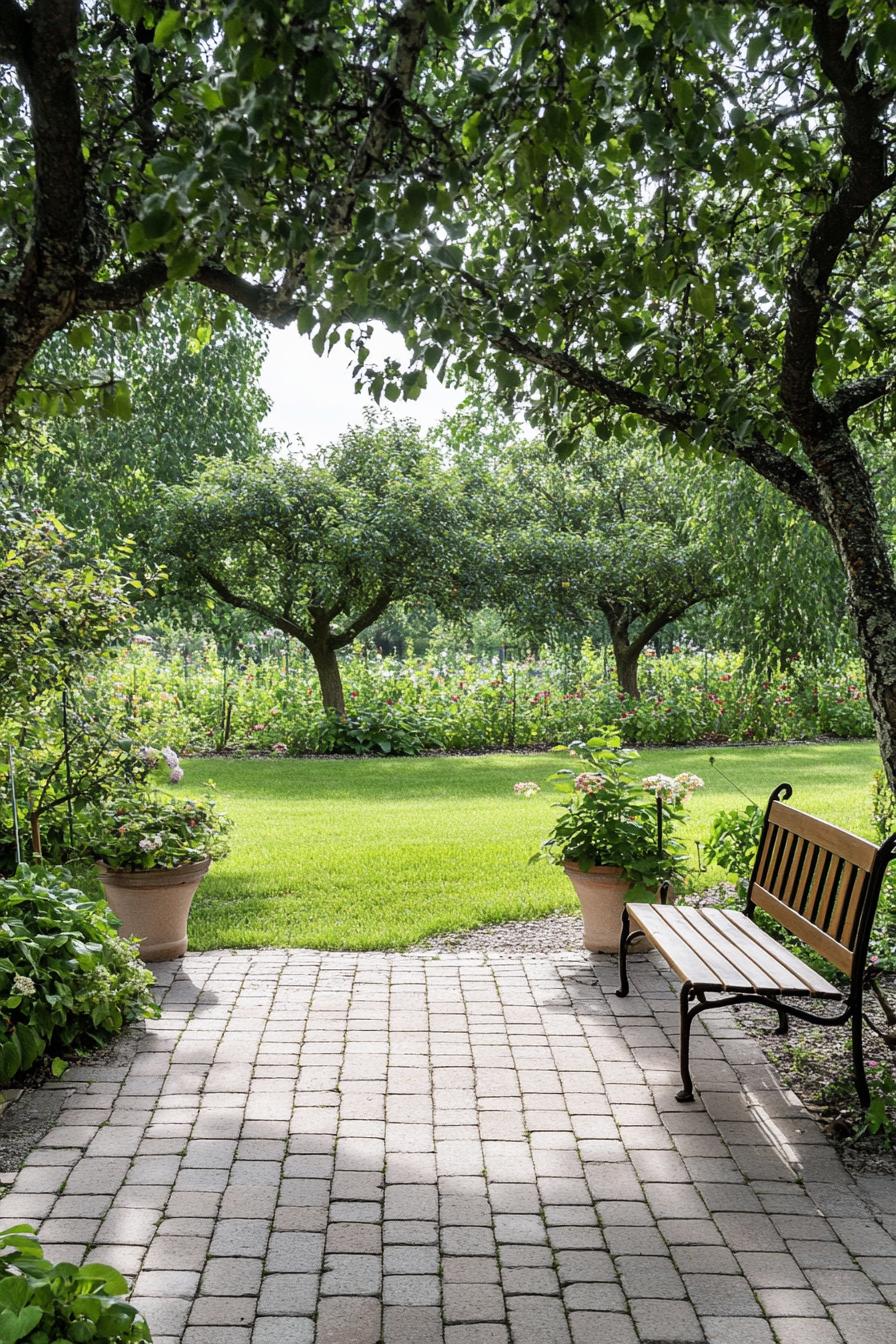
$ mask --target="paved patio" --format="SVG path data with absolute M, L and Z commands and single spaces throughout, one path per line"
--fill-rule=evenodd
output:
M 896 1180 L 851 1178 L 792 1094 L 782 1091 L 759 1048 L 724 1014 L 709 1016 L 694 1038 L 695 1074 L 702 1098 L 690 1108 L 675 1104 L 677 1002 L 658 964 L 633 958 L 631 997 L 614 998 L 615 972 L 610 958 L 333 954 L 294 952 L 204 953 L 160 970 L 163 1018 L 147 1025 L 130 1064 L 72 1070 L 59 1086 L 69 1089 L 61 1115 L 0 1204 L 0 1223 L 35 1220 L 52 1256 L 109 1260 L 136 1280 L 134 1296 L 161 1344 L 629 1344 L 641 1341 L 713 1344 L 884 1344 L 896 1335 Z

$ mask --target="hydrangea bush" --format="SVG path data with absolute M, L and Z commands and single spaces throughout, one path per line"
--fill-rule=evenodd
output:
M 548 780 L 568 798 L 558 806 L 559 818 L 533 859 L 544 857 L 556 864 L 575 863 L 585 872 L 597 866 L 619 867 L 638 891 L 655 890 L 660 882 L 681 877 L 686 865 L 685 848 L 675 833 L 683 819 L 685 802 L 704 782 L 694 774 L 638 776 L 633 767 L 639 753 L 624 747 L 617 729 L 607 726 L 599 735 L 554 748 L 588 767 L 584 770 L 568 768 L 556 771 Z M 530 798 L 539 788 L 531 780 L 515 785 L 515 793 Z
M 118 922 L 103 900 L 90 897 L 77 888 L 66 869 L 21 867 L 13 878 L 0 881 L 0 1086 L 32 1068 L 43 1056 L 51 1056 L 54 1072 L 61 1073 L 67 1057 L 106 1044 L 128 1023 L 158 1012 L 149 991 L 153 978 L 137 957 L 136 945 L 117 936 Z
M 80 821 L 81 843 L 86 854 L 113 869 L 137 871 L 164 868 L 170 869 L 202 860 L 223 858 L 229 850 L 228 834 L 231 824 L 229 818 L 220 813 L 212 799 L 176 799 L 153 791 L 138 791 L 107 799 L 85 810 Z M 179 766 L 173 766 L 170 773 L 182 775 Z

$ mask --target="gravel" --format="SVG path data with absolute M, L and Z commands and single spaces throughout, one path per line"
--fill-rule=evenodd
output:
M 422 951 L 451 952 L 482 952 L 507 956 L 526 954 L 554 955 L 560 953 L 584 952 L 582 941 L 582 921 L 578 914 L 555 913 L 549 916 L 528 921 L 514 921 L 490 925 L 467 931 L 438 935 L 425 940 L 409 951 L 415 953 Z

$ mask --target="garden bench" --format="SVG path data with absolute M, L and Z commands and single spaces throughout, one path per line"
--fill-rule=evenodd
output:
M 620 946 L 620 997 L 628 994 L 626 959 L 629 943 L 643 935 L 664 958 L 680 980 L 680 1058 L 682 1085 L 676 1100 L 693 1101 L 693 1086 L 689 1066 L 690 1029 L 694 1018 L 707 1008 L 757 1002 L 778 1011 L 780 1035 L 787 1032 L 790 1015 L 823 1026 L 851 1025 L 855 1085 L 863 1108 L 870 1104 L 862 1048 L 862 999 L 870 935 L 885 871 L 896 850 L 896 834 L 879 846 L 784 804 L 793 792 L 789 784 L 780 784 L 769 799 L 743 911 L 687 907 L 667 904 L 668 884 L 661 888 L 657 904 L 629 903 L 623 913 Z M 831 983 L 754 922 L 757 907 L 848 978 L 848 988 Z M 841 1005 L 841 1012 L 818 1013 L 790 1002 L 794 999 L 825 1000 Z

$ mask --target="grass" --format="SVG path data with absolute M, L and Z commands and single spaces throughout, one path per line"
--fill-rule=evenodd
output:
M 195 760 L 186 762 L 188 785 L 214 777 L 222 807 L 234 818 L 233 850 L 228 859 L 215 865 L 198 893 L 189 924 L 192 948 L 279 946 L 356 949 L 406 947 L 432 934 L 578 908 L 563 872 L 544 863 L 529 866 L 526 861 L 548 829 L 554 797 L 548 790 L 531 800 L 516 799 L 511 786 L 519 779 L 543 780 L 557 764 L 556 756 L 495 754 L 490 756 L 384 760 Z M 709 749 L 648 750 L 642 755 L 644 773 L 694 770 L 707 781 L 690 805 L 689 840 L 704 839 L 714 812 L 744 803 L 737 787 L 760 803 L 782 779 L 794 785 L 794 804 L 861 833 L 869 834 L 869 782 L 880 757 L 874 742 L 715 750 L 726 779 L 708 765 Z

